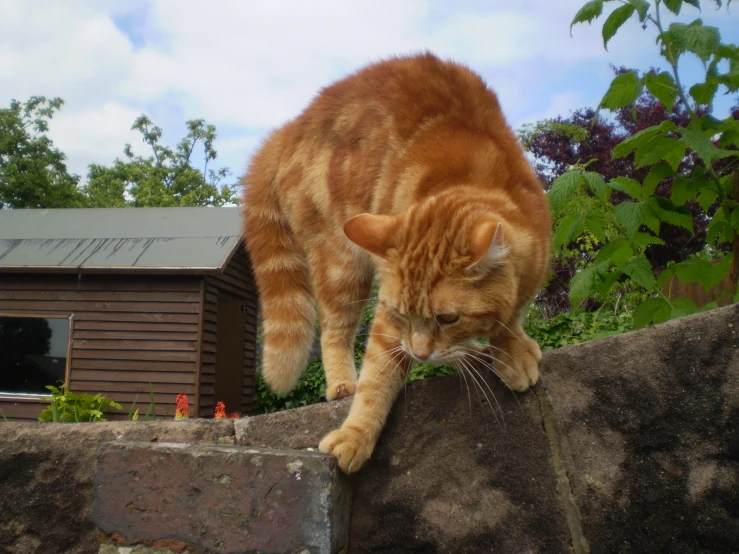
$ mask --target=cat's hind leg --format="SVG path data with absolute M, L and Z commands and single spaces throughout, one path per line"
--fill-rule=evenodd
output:
M 321 332 L 321 350 L 326 379 L 326 396 L 329 401 L 355 394 L 357 375 L 354 358 L 354 342 L 363 311 L 371 293 L 372 279 L 372 271 L 366 264 L 360 263 L 349 253 L 323 246 L 312 249 L 310 257 L 313 270 L 313 281 L 318 307 Z

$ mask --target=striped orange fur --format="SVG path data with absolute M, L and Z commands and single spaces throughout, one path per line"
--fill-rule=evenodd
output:
M 323 90 L 301 115 L 273 133 L 253 158 L 245 179 L 244 215 L 246 240 L 260 294 L 264 331 L 262 375 L 274 392 L 289 392 L 303 371 L 314 336 L 317 302 L 328 400 L 357 393 L 346 422 L 322 441 L 319 449 L 336 455 L 344 472 L 357 471 L 369 457 L 392 405 L 414 360 L 467 365 L 497 358 L 496 370 L 512 390 L 523 391 L 538 380 L 539 347 L 520 329 L 521 312 L 542 285 L 549 263 L 551 223 L 542 188 L 505 120 L 496 97 L 475 72 L 426 54 L 375 63 Z M 379 302 L 358 382 L 353 360 L 353 340 L 375 275 L 380 279 Z M 490 337 L 490 347 L 480 346 L 474 339 L 480 336 Z

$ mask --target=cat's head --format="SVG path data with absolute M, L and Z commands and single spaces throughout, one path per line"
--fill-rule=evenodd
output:
M 440 209 L 439 202 L 429 201 L 416 206 L 398 216 L 363 214 L 348 221 L 344 228 L 346 234 L 354 243 L 378 257 L 381 285 L 378 300 L 385 309 L 405 352 L 418 360 L 436 364 L 454 361 L 470 353 L 476 337 L 492 336 L 507 330 L 503 323 L 512 321 L 518 297 L 509 230 L 499 217 L 479 206 L 472 205 L 452 210 Z

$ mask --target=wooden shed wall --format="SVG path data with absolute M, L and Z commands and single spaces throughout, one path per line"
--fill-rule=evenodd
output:
M 241 246 L 222 273 L 216 276 L 208 276 L 205 280 L 204 328 L 201 371 L 200 416 L 212 416 L 216 400 L 213 395 L 215 388 L 215 370 L 217 355 L 216 351 L 218 324 L 217 298 L 221 291 L 237 298 L 243 306 L 244 318 L 244 340 L 241 414 L 248 414 L 252 412 L 255 389 L 256 336 L 258 296 L 256 286 L 248 257 Z
M 188 393 L 194 414 L 197 380 L 199 314 L 204 294 L 202 277 L 188 276 L 134 276 L 84 275 L 79 281 L 76 275 L 41 275 L 5 274 L 0 276 L 0 313 L 67 314 L 74 313 L 70 365 L 70 390 L 100 392 L 122 404 L 121 417 L 125 417 L 138 392 L 137 406 L 143 416 L 149 402 L 149 383 L 154 389 L 157 414 L 174 413 L 175 394 Z M 7 417 L 35 419 L 46 404 L 42 402 L 13 402 L 0 398 L 0 408 Z

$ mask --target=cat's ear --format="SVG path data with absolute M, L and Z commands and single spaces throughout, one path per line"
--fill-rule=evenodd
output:
M 362 248 L 382 258 L 386 258 L 388 249 L 394 246 L 394 242 L 393 237 L 398 225 L 398 221 L 396 217 L 385 215 L 377 215 L 365 213 L 357 216 L 346 222 L 344 226 L 344 232 L 349 239 Z
M 502 223 L 489 222 L 485 222 L 478 225 L 473 234 L 472 247 L 475 260 L 468 268 L 477 270 L 486 271 L 502 264 L 511 251 L 510 247 L 505 242 L 503 227 Z

